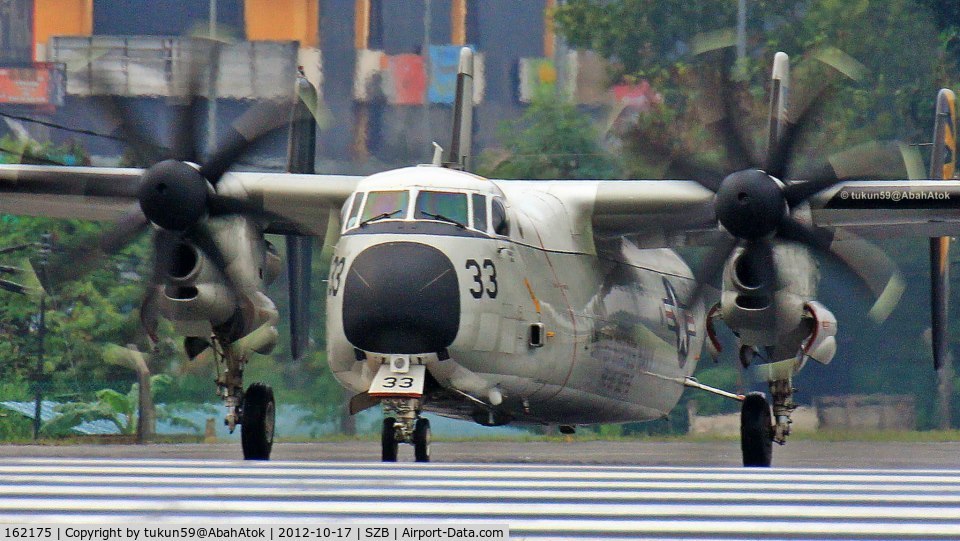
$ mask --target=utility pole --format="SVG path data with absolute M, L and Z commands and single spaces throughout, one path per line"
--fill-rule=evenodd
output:
M 33 439 L 38 441 L 42 422 L 41 416 L 42 408 L 42 385 L 44 378 L 43 369 L 45 354 L 45 339 L 46 327 L 45 323 L 46 301 L 46 292 L 41 292 L 39 308 L 38 345 L 37 363 L 34 378 L 35 404 L 34 412 Z M 38 261 L 41 283 L 45 283 L 46 279 L 45 272 L 51 250 L 51 235 L 48 231 L 41 235 Z

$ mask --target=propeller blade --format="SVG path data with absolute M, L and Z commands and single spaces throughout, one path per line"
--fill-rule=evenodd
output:
M 931 309 L 931 336 L 933 349 L 934 369 L 940 370 L 949 352 L 949 297 L 950 293 L 949 280 L 949 259 L 950 237 L 930 238 Z
M 930 238 L 931 314 L 931 335 L 935 370 L 940 370 L 948 360 L 950 352 L 948 335 L 949 325 L 950 271 L 949 253 L 951 237 Z M 938 95 L 930 169 L 930 179 L 953 179 L 956 165 L 956 118 L 955 95 L 950 89 L 941 89 Z
M 776 283 L 776 264 L 771 243 L 765 239 L 742 243 L 744 250 L 737 262 L 737 273 L 740 279 L 747 285 L 775 289 Z
M 139 316 L 141 328 L 153 345 L 156 345 L 159 341 L 159 336 L 158 331 L 160 318 L 159 303 L 159 295 L 161 291 L 161 286 L 155 283 L 151 283 L 145 290 L 140 305 L 140 312 Z
M 784 122 L 779 125 L 777 143 L 769 147 L 766 170 L 770 175 L 780 179 L 786 179 L 796 146 L 808 130 L 813 119 L 818 118 L 832 94 L 836 89 L 835 83 L 839 74 L 855 81 L 860 80 L 867 69 L 856 60 L 838 49 L 829 47 L 816 50 L 810 56 L 832 69 L 825 72 L 812 73 L 808 70 L 804 78 L 815 83 L 802 94 L 797 93 L 793 110 L 797 112 L 792 121 L 787 114 L 790 108 L 780 105 Z M 789 70 L 784 77 L 789 82 Z M 777 70 L 775 57 L 775 71 Z M 771 135 L 771 142 L 775 141 Z
M 725 264 L 739 243 L 738 239 L 731 236 L 727 236 L 710 250 L 694 272 L 696 284 L 693 290 L 687 297 L 685 306 L 690 307 L 694 306 L 702 300 L 708 287 L 717 281 L 722 273 Z
M 119 252 L 148 230 L 149 222 L 140 208 L 139 204 L 135 204 L 119 218 L 115 224 L 98 238 L 95 245 L 81 244 L 61 254 L 53 255 L 41 274 L 41 281 L 45 288 L 56 289 L 64 283 L 79 279 L 96 268 L 102 266 L 105 259 Z
M 287 127 L 291 118 L 290 107 L 291 101 L 280 102 L 261 102 L 251 107 L 236 121 L 231 126 L 224 141 L 215 149 L 202 165 L 199 173 L 215 187 L 220 179 L 239 158 L 252 146 L 266 136 L 278 129 Z
M 885 252 L 874 244 L 846 231 L 842 237 L 835 236 L 826 231 L 816 229 L 800 222 L 792 217 L 787 217 L 781 226 L 779 233 L 783 238 L 803 243 L 821 253 L 842 264 L 841 267 L 850 270 L 871 292 L 876 300 L 868 313 L 869 317 L 878 324 L 885 321 L 899 301 L 905 289 L 905 283 L 902 275 L 896 265 Z
M 186 239 L 191 241 L 197 249 L 203 252 L 214 266 L 224 277 L 225 285 L 234 295 L 237 300 L 245 298 L 243 291 L 239 286 L 229 268 L 229 263 L 226 258 L 225 254 L 218 243 L 208 223 L 204 222 L 200 222 L 184 235 Z
M 915 161 L 909 146 L 890 142 L 885 143 L 869 142 L 831 156 L 827 162 L 814 167 L 808 174 L 801 177 L 808 180 L 791 182 L 784 190 L 784 196 L 791 207 L 800 203 L 817 193 L 829 188 L 842 181 L 862 179 L 900 179 L 910 175 L 909 165 Z
M 173 115 L 170 126 L 171 152 L 175 159 L 195 163 L 199 162 L 198 153 L 199 148 L 197 119 L 199 115 L 197 108 L 201 90 L 201 79 L 205 65 L 210 65 L 212 59 L 211 48 L 206 48 L 205 62 L 200 61 L 203 59 L 194 58 L 190 61 L 183 102 L 176 104 L 173 108 Z M 190 54 L 197 54 L 195 50 Z
M 290 315 L 291 351 L 294 361 L 299 359 L 309 350 L 311 311 L 311 281 L 313 246 L 311 237 L 288 235 L 286 239 L 287 250 L 288 288 L 290 307 Z
M 108 363 L 128 368 L 139 373 L 148 372 L 145 356 L 133 346 L 129 347 L 123 347 L 116 344 L 106 344 L 103 349 L 103 359 Z
M 828 100 L 829 96 L 830 83 L 822 79 L 820 84 L 812 91 L 812 96 L 805 101 L 797 100 L 802 105 L 797 109 L 799 113 L 792 121 L 788 116 L 779 133 L 779 140 L 769 155 L 766 170 L 771 176 L 781 179 L 785 179 L 790 165 L 795 155 L 795 149 L 814 120 L 819 116 Z
M 663 163 L 666 159 L 666 164 L 663 174 L 663 178 L 693 180 L 709 190 L 716 192 L 725 174 L 720 168 L 701 162 L 684 149 L 674 149 L 670 144 L 656 136 L 638 128 L 631 131 L 630 136 L 626 139 L 626 143 L 630 148 L 632 154 L 641 156 L 651 163 Z
M 771 75 L 770 104 L 768 115 L 768 133 L 767 160 L 768 168 L 772 160 L 774 152 L 779 143 L 781 132 L 787 120 L 786 114 L 787 108 L 786 100 L 789 88 L 789 56 L 783 52 L 776 52 Z
M 313 238 L 304 236 L 286 235 L 287 251 L 288 291 L 290 306 L 290 320 L 291 352 L 294 360 L 298 360 L 308 351 L 310 340 L 310 323 L 312 319 L 311 306 L 311 283 L 313 248 Z M 299 116 L 299 119 L 291 119 L 289 137 L 288 170 L 292 173 L 314 174 L 315 169 L 316 124 L 311 109 L 311 103 L 316 109 L 317 97 L 316 90 L 305 77 L 300 76 L 297 82 L 297 93 L 300 98 L 293 109 L 293 116 Z
M 717 72 L 709 77 L 698 71 L 697 81 L 701 90 L 700 101 L 701 117 L 704 123 L 721 143 L 725 151 L 728 167 L 733 170 L 752 168 L 757 162 L 747 143 L 740 124 L 737 120 L 745 116 L 740 109 L 734 90 L 735 86 L 730 76 L 730 69 L 733 64 L 732 50 L 728 47 L 711 52 L 704 57 L 713 57 L 712 63 L 717 66 Z
M 99 96 L 94 100 L 96 105 L 110 121 L 113 126 L 113 131 L 117 131 L 124 143 L 130 146 L 140 162 L 138 165 L 146 166 L 161 161 L 167 157 L 167 152 L 145 129 L 145 125 L 140 122 L 135 122 L 137 116 L 128 108 L 123 106 L 112 89 L 112 85 L 105 80 L 100 83 L 106 85 L 111 95 Z

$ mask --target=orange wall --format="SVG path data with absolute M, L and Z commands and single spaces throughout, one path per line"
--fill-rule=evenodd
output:
M 41 47 L 45 46 L 50 37 L 57 36 L 88 36 L 92 34 L 93 20 L 93 0 L 35 0 L 34 23 L 34 29 L 35 53 Z
M 318 47 L 319 0 L 246 0 L 244 5 L 247 39 L 252 41 L 257 40 L 294 40 L 299 41 L 302 47 Z

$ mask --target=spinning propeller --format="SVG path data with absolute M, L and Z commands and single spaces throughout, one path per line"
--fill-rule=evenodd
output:
M 832 156 L 826 161 L 795 175 L 796 149 L 830 95 L 832 79 L 839 73 L 856 75 L 856 62 L 836 51 L 817 57 L 832 69 L 830 76 L 823 76 L 791 115 L 787 116 L 780 85 L 786 86 L 789 69 L 786 55 L 779 52 L 774 64 L 769 117 L 771 130 L 765 160 L 761 164 L 755 157 L 738 121 L 742 117 L 730 71 L 729 48 L 710 51 L 727 57 L 716 63 L 717 73 L 712 77 L 701 76 L 700 84 L 707 127 L 724 148 L 729 175 L 720 169 L 685 159 L 671 161 L 669 173 L 693 179 L 716 194 L 714 205 L 716 219 L 730 235 L 709 252 L 697 275 L 697 285 L 687 304 L 693 304 L 703 297 L 707 284 L 714 282 L 735 250 L 743 249 L 737 261 L 738 271 L 749 278 L 757 289 L 774 287 L 778 275 L 772 242 L 781 240 L 798 242 L 841 263 L 867 285 L 877 298 L 870 315 L 877 321 L 885 320 L 902 293 L 902 280 L 893 262 L 872 244 L 853 238 L 838 246 L 832 233 L 813 227 L 801 211 L 810 197 L 843 181 L 865 178 L 903 178 L 904 158 L 898 145 L 868 144 Z M 671 155 L 670 150 L 646 141 L 637 143 L 639 150 L 653 156 Z
M 152 224 L 161 230 L 154 237 L 154 272 L 141 305 L 141 319 L 150 337 L 155 338 L 157 291 L 161 283 L 161 273 L 175 264 L 176 251 L 182 240 L 188 242 L 206 255 L 224 278 L 226 284 L 239 300 L 243 293 L 227 268 L 227 262 L 207 223 L 208 218 L 236 215 L 258 218 L 270 217 L 241 200 L 218 192 L 218 186 L 225 173 L 261 139 L 277 129 L 286 127 L 291 120 L 292 101 L 259 102 L 252 106 L 231 125 L 225 137 L 202 161 L 198 159 L 197 125 L 198 73 L 193 73 L 186 104 L 174 107 L 175 114 L 171 121 L 171 148 L 164 147 L 145 130 L 141 119 L 124 107 L 114 95 L 105 96 L 100 102 L 102 110 L 116 123 L 116 129 L 138 158 L 149 165 L 139 178 L 136 191 L 138 202 L 130 207 L 113 226 L 100 236 L 95 246 L 80 246 L 52 258 L 47 270 L 46 286 L 55 286 L 81 277 L 100 265 L 103 259 L 119 252 L 146 232 Z

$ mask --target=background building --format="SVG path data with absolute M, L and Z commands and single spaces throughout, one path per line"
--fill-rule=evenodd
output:
M 538 86 L 553 87 L 589 109 L 640 98 L 645 91 L 608 91 L 602 62 L 590 54 L 570 52 L 558 45 L 549 15 L 555 0 L 410 0 L 402 2 L 379 0 L 0 0 L 0 31 L 0 63 L 19 70 L 5 75 L 30 91 L 2 94 L 5 74 L 0 70 L 0 112 L 15 110 L 78 129 L 110 132 L 114 127 L 94 105 L 98 96 L 113 95 L 136 112 L 135 116 L 162 139 L 169 130 L 170 109 L 190 88 L 188 81 L 198 75 L 187 59 L 203 57 L 199 88 L 202 96 L 194 109 L 197 129 L 207 135 L 210 122 L 219 134 L 254 99 L 270 99 L 292 87 L 298 64 L 318 87 L 324 104 L 318 146 L 319 169 L 326 172 L 361 172 L 430 159 L 432 140 L 447 144 L 458 47 L 468 44 L 477 51 L 475 151 L 495 145 L 501 121 L 518 117 Z M 77 138 L 95 156 L 115 159 L 123 152 L 116 141 L 33 125 L 27 127 L 35 137 L 60 142 Z M 282 163 L 282 137 L 278 137 L 256 165 L 278 168 Z M 206 39 L 212 34 L 223 42 Z

